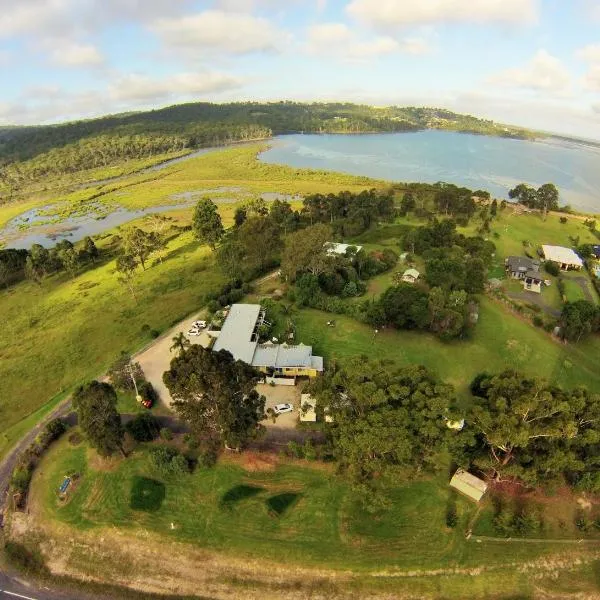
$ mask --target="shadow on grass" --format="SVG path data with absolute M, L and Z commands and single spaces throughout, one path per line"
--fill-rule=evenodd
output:
M 134 510 L 148 512 L 157 512 L 161 507 L 166 495 L 165 485 L 161 482 L 141 476 L 135 476 L 132 481 L 130 501 L 130 507 Z
M 281 517 L 288 511 L 298 502 L 302 495 L 298 493 L 288 492 L 272 496 L 266 500 L 266 502 L 269 512 L 272 516 Z
M 226 492 L 221 499 L 221 506 L 224 508 L 231 508 L 236 504 L 244 500 L 251 498 L 264 491 L 264 488 L 257 486 L 241 484 L 233 487 Z

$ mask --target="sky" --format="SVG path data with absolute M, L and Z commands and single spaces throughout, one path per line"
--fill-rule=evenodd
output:
M 506 123 L 600 140 L 600 0 L 0 0 L 0 124 L 49 123 L 197 100 L 218 102 L 251 100 L 350 101 L 378 105 L 410 105 L 442 107 Z

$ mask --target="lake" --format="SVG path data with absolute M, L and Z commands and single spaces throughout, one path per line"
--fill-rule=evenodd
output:
M 485 189 L 498 198 L 508 198 L 508 190 L 523 181 L 537 187 L 546 182 L 555 182 L 561 194 L 561 202 L 584 212 L 600 212 L 600 148 L 550 138 L 538 141 L 527 141 L 442 131 L 429 130 L 412 133 L 343 135 L 329 134 L 299 134 L 278 136 L 270 149 L 261 155 L 262 161 L 293 166 L 337 171 L 393 181 L 434 183 L 442 180 L 475 189 Z

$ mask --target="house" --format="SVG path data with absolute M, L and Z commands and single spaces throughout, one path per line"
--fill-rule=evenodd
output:
M 459 468 L 452 477 L 449 486 L 468 498 L 478 503 L 486 492 L 488 487 L 487 483 L 481 479 L 464 470 Z
M 569 270 L 573 269 L 580 270 L 583 266 L 583 262 L 577 253 L 572 250 L 573 249 L 558 246 L 542 245 L 542 250 L 544 258 L 548 261 L 555 263 L 563 270 Z
M 242 361 L 255 367 L 263 373 L 273 376 L 295 377 L 300 376 L 314 377 L 323 371 L 323 357 L 312 355 L 312 347 L 301 344 L 297 345 L 268 343 L 259 344 L 259 329 L 265 322 L 265 312 L 259 305 L 245 304 L 233 304 L 229 310 L 220 330 L 211 332 L 216 338 L 213 348 L 214 351 L 226 350 L 231 353 L 234 359 Z
M 517 256 L 510 256 L 505 259 L 505 270 L 510 277 L 514 279 L 524 279 L 527 272 L 535 271 L 539 271 L 540 267 L 540 262 L 527 257 Z
M 325 245 L 327 249 L 327 254 L 332 256 L 337 255 L 341 256 L 345 256 L 348 249 L 351 248 L 356 249 L 356 252 L 360 251 L 363 247 L 351 244 L 337 243 L 331 242 L 327 242 Z
M 540 262 L 527 257 L 517 256 L 510 256 L 505 261 L 505 269 L 509 277 L 523 281 L 523 286 L 525 290 L 541 294 L 544 278 L 540 272 Z
M 419 271 L 413 268 L 408 268 L 404 273 L 401 279 L 403 282 L 410 283 L 415 283 L 418 279 L 420 275 Z

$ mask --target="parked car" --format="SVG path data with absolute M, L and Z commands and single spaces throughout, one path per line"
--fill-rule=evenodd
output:
M 202 334 L 202 330 L 197 328 L 193 328 L 188 331 L 188 335 L 191 336 L 199 336 Z
M 289 403 L 282 403 L 284 404 L 279 404 L 275 406 L 274 405 L 273 411 L 276 415 L 291 412 L 293 411 L 293 405 Z
M 202 320 L 197 321 L 193 322 L 192 327 L 192 329 L 203 329 L 207 327 L 207 325 L 206 321 Z

